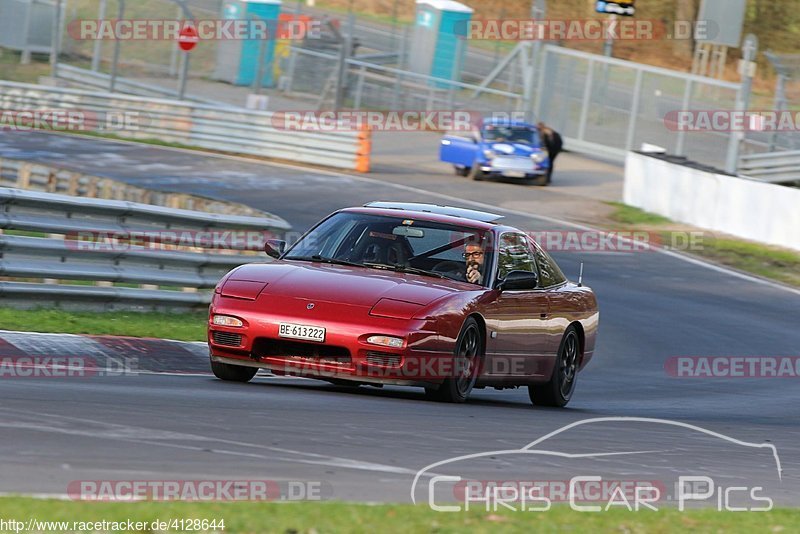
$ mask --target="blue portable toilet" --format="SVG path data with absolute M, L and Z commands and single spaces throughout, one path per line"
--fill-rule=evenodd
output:
M 413 72 L 460 82 L 461 71 L 467 44 L 465 30 L 472 16 L 473 9 L 453 0 L 416 0 L 416 12 L 413 37 L 408 60 L 409 69 Z
M 262 87 L 270 87 L 274 85 L 272 64 L 274 57 L 276 40 L 275 33 L 277 29 L 282 0 L 225 0 L 222 4 L 222 19 L 227 20 L 262 20 L 266 22 L 267 26 L 268 39 L 264 44 L 262 75 Z M 261 39 L 220 40 L 218 44 L 216 67 L 212 78 L 238 85 L 251 85 L 257 76 Z

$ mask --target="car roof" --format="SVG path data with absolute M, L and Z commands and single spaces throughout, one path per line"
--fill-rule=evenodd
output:
M 484 223 L 493 223 L 505 217 L 501 215 L 482 211 L 450 206 L 422 203 L 379 201 L 372 201 L 363 206 L 367 208 L 373 208 L 385 210 L 395 210 L 405 212 L 412 212 L 416 214 L 430 214 L 462 219 Z
M 516 120 L 508 118 L 494 117 L 484 118 L 483 123 L 484 125 L 505 126 L 514 126 L 527 127 L 537 129 L 535 124 L 520 120 Z

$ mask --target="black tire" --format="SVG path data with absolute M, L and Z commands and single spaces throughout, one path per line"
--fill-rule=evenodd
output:
M 454 376 L 447 377 L 438 388 L 431 387 L 425 389 L 428 398 L 442 402 L 459 403 L 465 402 L 473 388 L 480 372 L 483 357 L 482 340 L 482 334 L 477 321 L 471 317 L 466 320 L 458 337 L 454 354 Z
M 358 382 L 340 379 L 327 379 L 327 382 L 335 386 L 342 387 L 352 388 L 356 388 L 360 387 L 363 383 Z
M 469 175 L 471 170 L 471 167 L 464 167 L 454 166 L 455 172 L 457 176 L 465 177 Z
M 548 178 L 545 174 L 540 176 L 536 176 L 530 179 L 529 182 L 531 185 L 542 186 L 547 186 L 549 183 Z
M 470 168 L 468 173 L 468 177 L 475 181 L 482 181 L 486 178 L 483 172 L 479 167 L 479 165 L 475 164 Z
M 219 379 L 226 381 L 242 382 L 243 383 L 249 382 L 256 374 L 258 372 L 258 368 L 254 367 L 240 366 L 217 362 L 211 360 L 210 363 L 213 374 Z
M 528 385 L 529 398 L 533 404 L 541 406 L 562 407 L 566 406 L 569 402 L 575 389 L 577 378 L 577 371 L 580 361 L 581 353 L 580 340 L 576 328 L 571 325 L 565 332 L 561 342 L 551 377 L 547 383 L 540 385 Z

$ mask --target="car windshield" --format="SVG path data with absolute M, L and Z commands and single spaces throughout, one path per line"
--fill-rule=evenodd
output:
M 434 277 L 446 278 L 483 285 L 487 278 L 492 259 L 489 232 L 471 228 L 407 218 L 347 212 L 340 212 L 321 222 L 288 250 L 283 259 L 291 260 L 333 263 L 360 266 L 367 268 L 393 270 Z
M 529 127 L 517 126 L 508 126 L 486 125 L 483 130 L 483 138 L 488 141 L 495 142 L 506 142 L 523 143 L 538 146 L 539 142 L 538 134 L 537 130 Z

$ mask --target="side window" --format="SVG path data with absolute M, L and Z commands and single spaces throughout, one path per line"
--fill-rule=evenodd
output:
M 500 236 L 498 252 L 498 279 L 505 278 L 508 272 L 516 270 L 531 272 L 535 272 L 535 263 L 526 238 L 523 234 L 509 233 L 505 233 Z
M 539 287 L 545 288 L 559 285 L 567 280 L 553 259 L 540 247 L 537 244 L 531 243 L 539 270 Z

